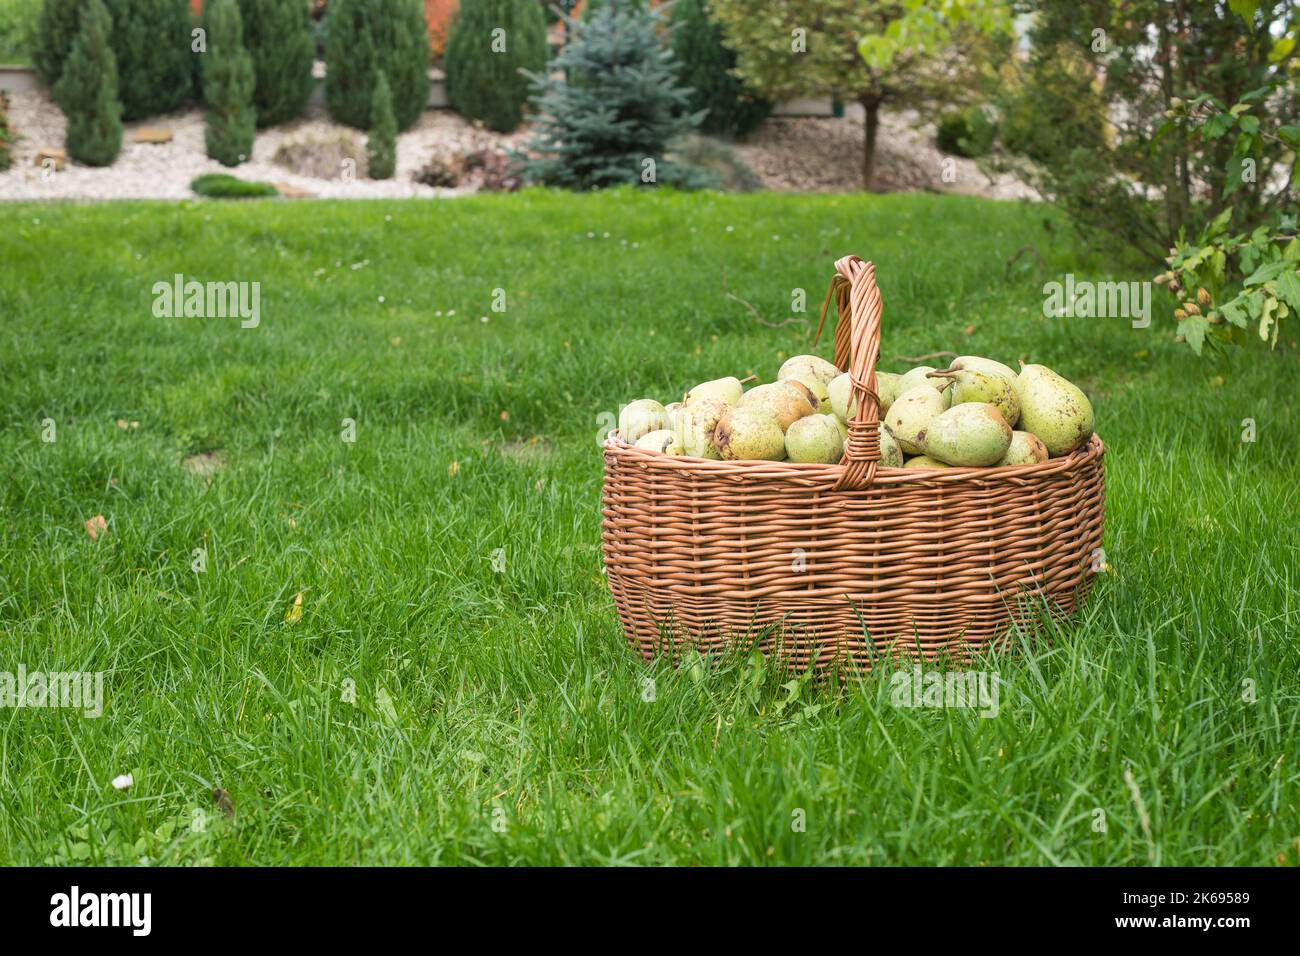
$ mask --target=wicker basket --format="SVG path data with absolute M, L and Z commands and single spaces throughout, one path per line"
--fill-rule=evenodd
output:
M 707 652 L 747 638 L 768 653 L 777 647 L 795 669 L 832 664 L 866 670 L 879 655 L 968 657 L 974 649 L 1006 640 L 1013 620 L 1032 627 L 1045 607 L 1055 616 L 1069 616 L 1084 599 L 1092 582 L 1093 553 L 1101 544 L 1104 499 L 1103 444 L 1098 437 L 1068 456 L 1026 466 L 921 470 L 878 467 L 879 401 L 875 392 L 882 306 L 872 264 L 852 255 L 838 261 L 827 300 L 838 303 L 834 364 L 851 372 L 856 411 L 840 464 L 707 460 L 667 455 L 630 446 L 614 432 L 604 446 L 603 553 L 612 595 L 627 638 L 646 657 L 690 643 Z

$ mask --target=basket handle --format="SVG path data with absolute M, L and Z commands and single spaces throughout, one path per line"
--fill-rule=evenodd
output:
M 838 315 L 835 330 L 834 365 L 851 375 L 850 403 L 856 402 L 855 416 L 848 424 L 848 435 L 841 460 L 842 472 L 833 487 L 834 491 L 863 489 L 873 483 L 880 457 L 879 442 L 879 399 L 877 391 L 876 365 L 880 349 L 881 296 L 875 281 L 875 265 L 851 254 L 836 261 L 836 271 L 824 302 L 814 344 L 820 336 L 832 298 L 836 300 Z

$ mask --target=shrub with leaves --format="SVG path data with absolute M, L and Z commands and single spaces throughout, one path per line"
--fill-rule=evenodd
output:
M 512 132 L 521 123 L 529 92 L 529 81 L 521 70 L 539 72 L 545 70 L 548 56 L 545 18 L 538 0 L 463 0 L 459 15 L 452 23 L 444 64 L 448 97 L 453 107 L 467 118 L 481 121 L 490 129 L 501 132 Z
M 275 197 L 280 194 L 272 184 L 257 181 L 245 180 L 224 173 L 211 173 L 198 176 L 191 183 L 191 188 L 196 194 L 210 198 L 242 199 Z
M 252 102 L 255 80 L 252 60 L 243 45 L 241 16 L 236 0 L 210 0 L 206 5 L 207 50 L 202 59 L 204 97 L 208 106 L 205 139 L 208 155 L 224 165 L 233 166 L 245 161 L 251 154 L 256 131 L 255 112 Z
M 244 44 L 252 59 L 255 79 L 254 100 L 258 126 L 265 127 L 279 124 L 302 115 L 313 90 L 314 80 L 312 73 L 315 52 L 308 7 L 302 0 L 239 0 Z
M 111 164 L 119 153 L 122 139 L 121 106 L 117 96 L 117 74 L 114 56 L 110 44 L 111 18 L 102 0 L 88 0 L 55 90 L 56 99 L 67 117 L 66 146 L 69 157 L 88 165 L 103 166 Z
M 32 52 L 33 63 L 42 81 L 52 89 L 60 79 L 63 67 L 79 29 L 82 11 L 86 6 L 83 0 L 44 0 L 37 21 Z
M 1202 94 L 1189 101 L 1174 98 L 1168 120 L 1198 151 L 1223 140 L 1233 145 L 1219 200 L 1224 206 L 1192 242 L 1179 237 L 1166 259 L 1169 269 L 1154 279 L 1176 297 L 1177 336 L 1199 354 L 1207 344 L 1213 347 L 1243 343 L 1251 333 L 1275 348 L 1283 321 L 1300 312 L 1300 170 L 1300 126 L 1269 115 L 1268 105 L 1295 94 L 1284 74 L 1277 75 L 1271 83 L 1249 92 L 1230 107 L 1210 94 Z M 1291 158 L 1287 175 L 1262 183 L 1257 180 L 1262 157 L 1280 149 Z M 1264 191 L 1271 197 L 1262 216 L 1242 215 L 1242 210 L 1259 207 L 1258 194 L 1240 205 L 1231 198 Z
M 136 120 L 177 110 L 189 97 L 192 89 L 191 15 L 186 0 L 108 0 L 108 8 L 113 20 L 112 44 L 118 67 L 120 96 L 125 121 Z
M 722 28 L 709 14 L 705 0 L 677 0 L 672 11 L 673 37 L 672 48 L 679 66 L 678 79 L 690 89 L 690 108 L 694 111 L 706 110 L 701 126 L 703 131 L 734 138 L 744 137 L 766 119 L 772 108 L 772 103 L 760 96 L 735 75 L 736 55 L 725 43 Z
M 389 84 L 398 130 L 407 129 L 417 120 L 427 105 L 429 90 L 428 68 L 430 49 L 421 0 L 333 0 L 329 9 L 326 48 L 326 99 L 331 115 L 340 122 L 363 131 L 371 126 L 370 112 L 378 70 L 382 67 Z
M 550 66 L 554 75 L 530 74 L 538 117 L 521 166 L 525 180 L 576 189 L 659 182 L 686 188 L 714 185 L 716 178 L 667 158 L 673 144 L 696 129 L 702 116 L 689 110 L 689 93 L 677 83 L 672 55 L 659 44 L 657 14 L 639 10 L 625 12 L 603 5 L 584 20 L 566 18 L 570 40 Z
M 367 142 L 368 171 L 371 179 L 388 179 L 393 177 L 396 165 L 396 142 L 397 128 L 393 110 L 391 93 L 384 71 L 379 71 L 375 84 L 370 113 L 373 122 Z

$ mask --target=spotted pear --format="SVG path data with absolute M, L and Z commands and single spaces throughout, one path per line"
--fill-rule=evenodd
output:
M 804 384 L 796 382 L 777 382 L 754 387 L 742 395 L 736 408 L 752 408 L 762 411 L 775 419 L 783 432 L 795 421 L 813 413 L 816 406 L 814 397 Z
M 781 428 L 774 416 L 764 409 L 752 406 L 744 408 L 729 408 L 722 416 L 716 428 L 716 442 L 724 460 L 781 460 L 786 454 L 785 439 Z
M 786 452 L 791 462 L 834 464 L 842 457 L 844 437 L 840 431 L 841 425 L 833 415 L 814 414 L 795 421 L 786 432 L 785 440 Z
M 721 453 L 715 439 L 715 430 L 722 415 L 728 410 L 729 406 L 716 399 L 699 399 L 696 403 L 683 407 L 678 416 L 678 429 L 684 454 L 688 456 L 716 460 L 721 459 Z
M 644 435 L 652 431 L 669 427 L 665 407 L 655 400 L 644 399 L 631 402 L 619 411 L 619 434 L 625 442 L 634 443 Z
M 815 355 L 798 355 L 787 359 L 780 368 L 777 376 L 778 380 L 797 378 L 801 379 L 814 378 L 821 381 L 824 386 L 841 374 L 841 370 L 831 363 Z
M 949 371 L 968 370 L 1002 377 L 1013 383 L 1017 377 L 1017 372 L 1008 366 L 993 360 L 978 356 L 957 356 L 949 366 Z
M 827 384 L 819 379 L 809 375 L 802 375 L 782 380 L 781 384 L 791 385 L 796 383 L 802 385 L 812 397 L 812 401 L 816 410 L 822 414 L 831 414 L 833 410 L 829 397 Z
M 923 455 L 912 457 L 907 459 L 903 467 L 909 469 L 929 469 L 946 468 L 953 467 L 946 463 Z
M 950 396 L 950 407 L 968 403 L 990 403 L 995 405 L 1008 424 L 1014 427 L 1020 416 L 1019 400 L 1012 381 L 1000 375 L 964 369 L 931 373 L 931 377 L 941 382 L 949 382 L 947 390 Z
M 739 379 L 731 376 L 700 383 L 685 394 L 684 403 L 688 405 L 705 398 L 718 400 L 729 406 L 735 406 L 743 393 L 743 386 Z
M 926 456 L 943 461 L 951 465 L 964 467 L 993 465 L 1001 459 L 1010 445 L 1012 430 L 995 406 L 987 403 L 965 403 L 951 408 L 934 417 L 917 435 L 917 442 Z
M 879 431 L 880 463 L 882 467 L 900 468 L 904 466 L 904 456 L 898 444 L 893 435 L 889 430 L 887 425 L 882 424 Z
M 910 455 L 922 454 L 918 436 L 932 419 L 947 409 L 947 398 L 928 384 L 923 384 L 902 393 L 892 405 L 886 419 L 886 424 L 903 452 Z
M 848 422 L 856 411 L 856 402 L 851 400 L 852 383 L 849 373 L 842 373 L 827 386 L 832 412 L 844 422 Z M 898 386 L 902 376 L 894 373 L 877 372 L 877 392 L 879 400 L 879 417 L 882 421 L 899 394 Z
M 1060 457 L 1068 454 L 1083 445 L 1093 433 L 1094 417 L 1092 406 L 1083 391 L 1044 365 L 1024 365 L 1016 381 L 1015 387 L 1021 406 L 1021 428 L 1040 438 L 1052 457 Z
M 683 455 L 683 450 L 679 435 L 673 429 L 661 429 L 647 433 L 637 440 L 635 444 L 639 448 L 650 450 L 670 455 Z
M 1023 431 L 1013 431 L 1011 441 L 1005 456 L 996 464 L 1000 466 L 1033 464 L 1047 461 L 1050 456 L 1046 447 L 1040 439 L 1031 433 Z
M 667 428 L 674 431 L 679 431 L 680 428 L 679 423 L 681 411 L 684 407 L 684 402 L 674 402 L 665 406 L 665 411 L 667 419 Z

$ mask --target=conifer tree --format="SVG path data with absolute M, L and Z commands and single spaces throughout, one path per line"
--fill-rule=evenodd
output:
M 303 0 L 239 0 L 243 30 L 243 42 L 253 61 L 255 80 L 254 101 L 258 126 L 265 127 L 283 123 L 302 115 L 312 93 L 314 82 L 312 71 L 316 47 L 311 33 L 309 7 Z
M 383 68 L 392 96 L 393 110 L 399 130 L 410 127 L 426 108 L 429 94 L 429 41 L 421 0 L 332 0 L 328 20 L 325 94 L 330 114 L 341 123 L 365 130 L 371 126 L 370 113 L 378 71 Z
M 545 16 L 538 0 L 462 0 L 460 11 L 451 28 L 444 63 L 448 96 L 453 107 L 468 119 L 479 120 L 492 130 L 509 133 L 520 125 L 529 92 L 529 80 L 520 70 L 539 72 L 545 69 L 548 55 Z
M 384 72 L 380 71 L 377 75 L 370 113 L 372 124 L 367 143 L 368 168 L 370 179 L 388 179 L 393 177 L 396 164 L 396 142 L 397 128 L 392 106 L 391 92 Z
M 243 46 L 241 17 L 237 0 L 208 0 L 205 11 L 207 30 L 207 52 L 202 55 L 202 66 L 204 97 L 208 106 L 205 139 L 208 156 L 227 166 L 237 165 L 251 156 L 255 133 L 255 111 L 252 103 L 255 81 L 252 59 Z
M 119 153 L 122 139 L 121 106 L 117 96 L 117 71 L 110 40 L 112 25 L 110 15 L 102 0 L 90 0 L 85 5 L 79 27 L 68 53 L 55 91 L 57 100 L 67 117 L 66 146 L 68 154 L 74 160 L 92 166 L 109 166 Z

